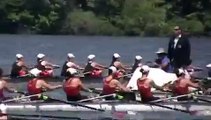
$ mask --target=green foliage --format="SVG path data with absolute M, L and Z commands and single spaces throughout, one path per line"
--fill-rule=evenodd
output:
M 171 1 L 167 0 L 0 0 L 0 25 L 5 26 L 0 28 L 0 32 L 5 32 L 18 33 L 22 26 L 36 33 L 49 34 L 69 34 L 96 35 L 133 35 L 154 36 L 169 35 L 172 31 L 172 27 L 176 25 L 180 25 L 186 31 L 190 32 L 194 34 L 199 34 L 211 31 L 211 11 L 210 7 L 211 5 L 211 1 L 200 0 L 196 1 L 180 0 L 175 0 Z

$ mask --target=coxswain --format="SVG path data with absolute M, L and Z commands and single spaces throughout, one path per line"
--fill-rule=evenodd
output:
M 48 61 L 45 60 L 45 55 L 41 53 L 40 52 L 37 56 L 37 63 L 36 67 L 39 71 L 40 69 L 40 72 L 38 76 L 47 77 L 52 77 L 53 75 L 53 71 L 54 65 L 53 64 L 48 62 Z
M 184 95 L 189 93 L 190 92 L 189 87 L 200 89 L 201 88 L 199 83 L 195 83 L 185 77 L 185 71 L 182 69 L 177 69 L 175 72 L 175 73 L 178 78 L 176 81 L 175 80 L 171 87 L 174 96 Z M 186 97 L 181 97 L 176 100 L 187 100 L 191 98 Z
M 103 70 L 107 68 L 107 67 L 96 62 L 95 61 L 95 55 L 91 54 L 87 57 L 88 60 L 87 65 L 85 67 L 83 72 L 85 76 L 88 76 L 93 78 L 97 78 L 102 77 L 102 74 Z
M 17 90 L 10 88 L 9 88 L 7 83 L 6 80 L 4 80 L 2 76 L 3 75 L 3 71 L 0 67 L 0 101 L 7 99 L 8 98 L 4 96 L 4 90 L 5 90 L 12 93 L 17 93 Z
M 136 69 L 137 68 L 142 66 L 143 65 L 142 62 L 142 57 L 140 55 L 136 55 L 138 56 L 135 56 L 135 61 L 132 67 L 131 73 L 135 73 L 134 72 Z
M 28 74 L 28 69 L 25 63 L 24 58 L 22 54 L 16 54 L 16 61 L 13 63 L 11 72 L 10 76 L 13 77 L 24 76 Z
M 68 68 L 67 71 L 67 78 L 66 78 L 63 86 L 64 90 L 65 94 L 66 92 L 67 100 L 70 101 L 80 101 L 78 100 L 89 98 L 86 96 L 84 96 L 80 94 L 81 90 L 88 92 L 92 92 L 92 90 L 85 88 L 85 87 L 81 80 L 80 79 L 79 75 L 76 69 L 72 68 Z
M 121 84 L 118 80 L 118 77 L 116 73 L 117 71 L 116 67 L 112 66 L 110 68 L 109 66 L 108 75 L 103 81 L 103 88 L 102 95 L 106 95 L 111 94 L 118 92 L 130 92 L 130 89 Z M 106 100 L 111 100 L 115 99 L 115 98 L 111 96 L 112 97 L 107 97 Z
M 156 58 L 155 63 L 158 67 L 166 72 L 171 73 L 173 72 L 173 69 L 170 63 L 170 59 L 168 58 L 167 54 L 164 49 L 165 48 L 159 48 L 158 51 L 154 52 L 157 54 L 157 60 Z
M 53 90 L 59 88 L 63 87 L 61 86 L 63 85 L 53 85 L 49 84 L 46 82 L 45 81 L 45 80 L 38 76 L 39 77 L 33 78 L 32 79 L 28 81 L 27 86 L 28 93 L 31 95 L 38 94 L 46 91 L 47 90 Z M 36 100 L 40 98 L 37 97 L 32 97 L 31 100 Z
M 67 61 L 65 61 L 65 63 L 63 65 L 61 73 L 61 76 L 66 76 L 66 73 L 68 72 L 66 72 L 68 68 L 73 68 L 78 70 L 82 70 L 85 69 L 81 67 L 74 62 L 75 61 L 75 57 L 74 54 L 70 53 L 68 53 L 67 56 Z
M 150 72 L 150 67 L 146 65 L 143 65 L 140 70 L 140 71 L 142 74 L 141 78 L 139 78 L 137 82 L 138 90 L 140 94 L 142 102 L 148 102 L 159 99 L 161 98 L 153 96 L 153 94 L 151 90 L 151 88 L 154 88 L 161 91 L 163 91 L 165 90 L 161 87 L 155 84 L 155 82 L 151 79 L 148 78 L 149 70 Z

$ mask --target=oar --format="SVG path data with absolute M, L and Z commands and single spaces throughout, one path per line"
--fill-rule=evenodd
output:
M 1 101 L 1 103 L 6 103 L 15 101 L 28 98 L 35 97 L 40 97 L 42 93 L 38 93 L 40 94 L 35 94 L 21 97 L 17 98 L 8 99 L 8 100 Z
M 211 103 L 211 101 L 209 100 L 204 99 L 200 98 L 197 97 L 197 100 L 209 103 Z
M 169 100 L 174 99 L 185 97 L 187 97 L 195 95 L 194 92 L 199 92 L 199 90 L 195 90 L 197 91 L 193 91 L 192 93 L 181 95 L 175 96 L 173 97 L 163 98 L 149 102 L 152 103 L 156 103 Z
M 32 114 L 28 115 L 18 114 L 13 114 L 10 113 L 6 114 L 2 114 L 2 116 L 9 116 L 9 118 L 15 118 L 20 117 L 25 118 L 29 117 L 36 118 L 41 118 L 39 117 L 43 118 L 47 118 L 62 119 L 68 119 L 68 120 L 72 119 L 77 120 L 82 120 L 80 118 L 76 117 L 67 117 L 61 116 L 47 115 L 42 115 L 38 114 L 30 115 Z
M 167 106 L 162 105 L 155 103 L 147 102 L 149 103 L 144 103 L 138 100 L 136 100 L 136 102 L 144 104 L 149 105 L 155 106 L 167 109 L 181 112 L 193 115 L 197 113 L 197 111 L 192 111 L 186 110 L 175 108 L 174 108 Z
M 109 95 L 104 95 L 96 97 L 94 97 L 90 98 L 77 101 L 78 102 L 85 102 L 93 100 L 100 99 L 108 97 L 115 97 L 117 95 L 115 94 L 107 94 Z
M 45 100 L 49 101 L 48 100 L 52 101 L 56 101 L 62 103 L 71 105 L 76 106 L 78 106 L 93 110 L 103 112 L 106 110 L 97 108 L 87 106 L 76 102 L 68 101 L 61 100 L 53 98 L 46 96 L 42 96 L 46 98 L 43 99 Z

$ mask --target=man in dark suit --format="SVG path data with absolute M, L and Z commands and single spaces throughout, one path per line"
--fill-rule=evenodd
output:
M 188 66 L 189 64 L 190 66 L 191 61 L 190 59 L 191 47 L 190 43 L 187 37 L 188 36 L 185 36 L 182 32 L 182 31 L 179 26 L 175 26 L 174 29 L 174 34 L 170 39 L 168 47 L 168 56 L 172 64 L 175 69 Z

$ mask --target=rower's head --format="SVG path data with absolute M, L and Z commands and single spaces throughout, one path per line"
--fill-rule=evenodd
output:
M 113 58 L 113 61 L 119 60 L 121 56 L 117 53 L 114 53 L 113 56 L 112 60 Z
M 67 77 L 74 77 L 78 76 L 78 71 L 76 69 L 72 68 L 68 68 L 67 71 Z
M 181 28 L 179 26 L 175 26 L 174 29 L 174 34 L 177 36 L 181 34 L 182 32 Z
M 23 55 L 21 54 L 16 54 L 16 59 L 19 60 L 23 60 Z
M 90 56 L 89 54 L 87 58 L 88 60 L 89 61 L 93 61 L 94 60 L 96 56 L 94 54 L 90 54 Z
M 113 66 L 110 66 L 108 72 L 109 75 L 115 75 L 117 71 L 117 68 Z
M 67 54 L 68 61 L 73 61 L 75 57 L 74 54 L 70 53 Z
M 211 64 L 210 64 L 206 65 L 206 66 L 208 70 L 208 77 L 211 77 Z
M 3 71 L 1 67 L 0 69 L 0 77 L 4 76 L 3 75 Z
M 37 55 L 37 60 L 39 61 L 44 59 L 45 55 L 46 54 L 40 53 Z
M 141 62 L 142 58 L 142 56 L 138 55 L 136 55 L 135 58 L 135 62 Z
M 140 71 L 143 75 L 147 75 L 149 73 L 150 69 L 150 67 L 146 65 L 143 65 L 140 70 Z
M 176 70 L 175 73 L 177 77 L 180 77 L 185 76 L 185 71 L 182 69 L 180 68 Z

